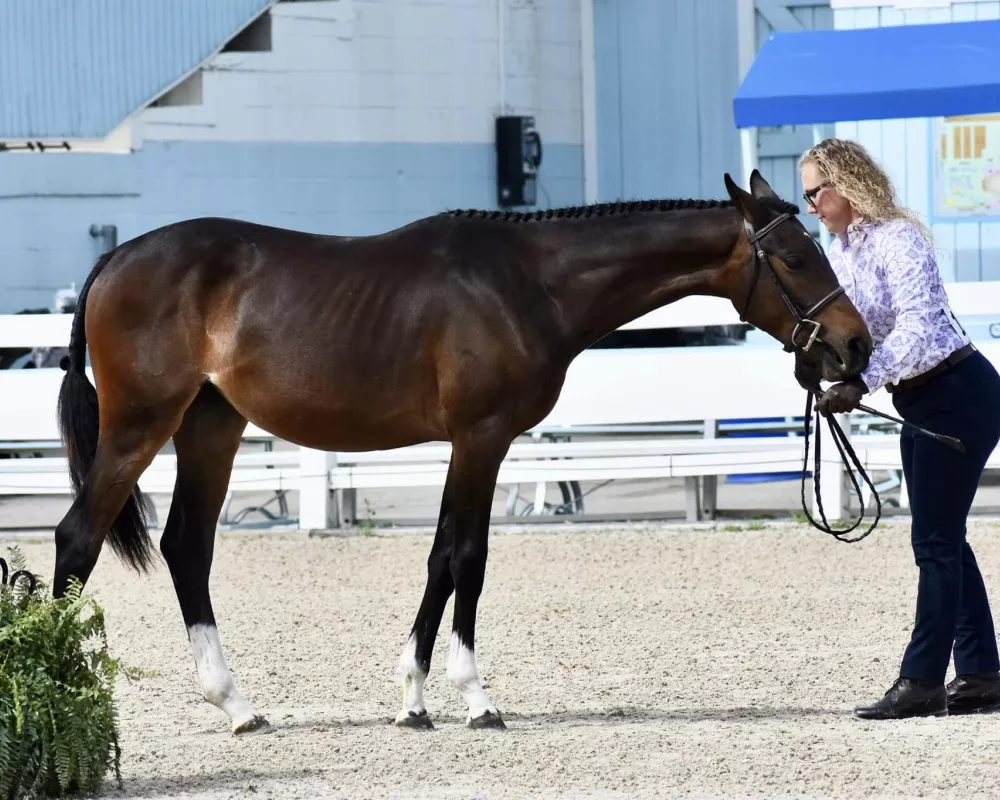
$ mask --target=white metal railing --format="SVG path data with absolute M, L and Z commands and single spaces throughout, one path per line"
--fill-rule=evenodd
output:
M 744 346 L 590 350 L 573 361 L 557 405 L 535 430 L 575 437 L 559 451 L 541 443 L 533 453 L 514 448 L 501 473 L 501 482 L 537 483 L 541 489 L 546 481 L 683 476 L 694 480 L 739 472 L 798 470 L 801 466 L 801 440 L 767 438 L 711 441 L 722 419 L 802 416 L 805 397 L 792 376 L 792 356 L 774 347 Z M 330 492 L 376 485 L 443 485 L 449 445 L 430 445 L 372 454 L 330 454 L 302 448 L 297 455 L 240 453 L 231 488 L 279 487 L 300 491 L 300 527 L 324 528 L 332 515 Z M 58 444 L 55 408 L 62 371 L 55 369 L 0 371 L 0 441 L 4 446 Z M 693 296 L 656 310 L 622 327 L 627 329 L 738 324 L 738 315 L 728 300 Z M 59 347 L 68 344 L 72 315 L 0 315 L 0 347 Z M 61 493 L 69 490 L 62 459 L 11 459 L 0 463 L 0 494 L 13 491 Z M 960 319 L 1000 314 L 1000 281 L 996 282 L 947 284 L 951 305 Z M 843 478 L 832 443 L 824 442 L 824 454 L 832 459 L 825 473 L 824 495 L 827 508 L 843 507 Z M 172 490 L 171 461 L 160 456 L 139 482 L 148 491 Z M 612 436 L 628 427 L 651 436 L 647 443 L 623 445 Z M 980 350 L 1000 366 L 1000 340 L 980 342 Z M 893 414 L 890 396 L 881 391 L 865 402 Z M 270 435 L 250 424 L 246 439 L 268 439 Z M 581 432 L 605 435 L 600 441 L 578 440 Z M 891 447 L 892 437 L 883 437 L 879 448 Z

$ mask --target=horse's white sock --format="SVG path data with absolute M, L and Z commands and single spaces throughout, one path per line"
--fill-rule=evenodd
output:
M 255 710 L 243 697 L 236 686 L 226 662 L 216 625 L 199 623 L 190 627 L 188 631 L 205 700 L 223 710 L 230 718 L 234 730 L 254 721 L 258 716 Z
M 418 664 L 416 658 L 416 634 L 411 633 L 400 658 L 397 674 L 403 685 L 403 691 L 404 701 L 403 708 L 397 715 L 396 721 L 400 722 L 409 717 L 426 713 L 423 694 L 423 689 L 427 674 Z
M 469 720 L 475 719 L 487 713 L 498 714 L 497 710 L 483 688 L 479 676 L 474 652 L 460 641 L 457 631 L 452 634 L 447 671 L 449 679 L 462 694 L 469 707 Z

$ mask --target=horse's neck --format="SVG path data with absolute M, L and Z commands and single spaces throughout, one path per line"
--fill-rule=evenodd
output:
M 653 212 L 579 221 L 554 234 L 558 255 L 550 272 L 549 291 L 556 299 L 573 351 L 579 352 L 626 323 L 658 307 L 690 295 L 731 296 L 734 260 L 739 258 L 738 237 L 742 229 L 741 216 L 731 207 L 697 210 Z

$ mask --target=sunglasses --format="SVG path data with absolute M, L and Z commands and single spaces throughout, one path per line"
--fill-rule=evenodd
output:
M 809 207 L 814 207 L 814 200 L 820 191 L 830 185 L 829 182 L 824 182 L 803 193 L 803 198 Z

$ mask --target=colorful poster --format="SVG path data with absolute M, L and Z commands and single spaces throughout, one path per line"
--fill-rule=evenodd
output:
M 934 125 L 934 213 L 938 219 L 960 219 L 965 217 L 1000 216 L 1000 114 L 938 118 Z

